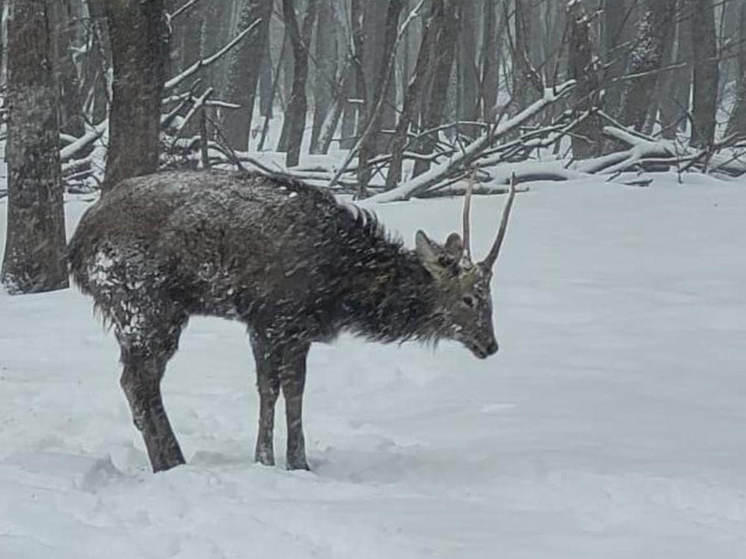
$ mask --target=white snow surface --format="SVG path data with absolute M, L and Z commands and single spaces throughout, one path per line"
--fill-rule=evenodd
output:
M 250 348 L 241 324 L 213 319 L 193 318 L 167 371 L 163 397 L 189 465 L 153 475 L 118 382 L 119 371 L 117 343 L 92 314 L 91 301 L 75 290 L 15 297 L 0 292 L 0 559 L 173 558 L 183 559 L 304 558 L 737 558 L 746 556 L 746 184 L 692 175 L 680 186 L 673 175 L 657 175 L 651 188 L 627 187 L 591 179 L 564 183 L 537 183 L 518 197 L 492 288 L 500 353 L 480 362 L 456 343 L 442 343 L 436 350 L 412 344 L 383 346 L 347 337 L 311 349 L 304 421 L 312 473 L 284 470 L 284 428 L 280 406 L 275 448 L 281 464 L 269 468 L 252 463 L 258 406 Z M 410 243 L 418 226 L 439 240 L 460 227 L 461 200 L 447 198 L 376 206 L 381 219 Z M 484 254 L 490 245 L 504 197 L 474 199 L 474 254 Z M 66 203 L 69 232 L 89 202 L 72 197 Z M 5 234 L 5 201 L 0 201 L 0 236 Z

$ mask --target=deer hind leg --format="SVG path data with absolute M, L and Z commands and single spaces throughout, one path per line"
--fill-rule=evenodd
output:
M 186 320 L 185 315 L 178 320 L 152 319 L 135 321 L 124 328 L 119 325 L 115 325 L 117 337 L 121 348 L 121 358 L 124 368 L 120 382 L 130 406 L 135 426 L 142 434 L 152 468 L 154 472 L 166 470 L 185 463 L 184 458 L 169 421 L 163 404 L 160 387 L 167 363 L 177 349 L 180 332 Z
M 305 449 L 305 443 L 302 424 L 302 406 L 306 375 L 306 360 L 310 347 L 310 343 L 303 343 L 287 348 L 283 353 L 283 359 L 280 371 L 280 380 L 285 401 L 287 428 L 287 466 L 289 470 L 301 469 L 306 470 L 310 469 L 306 460 Z
M 256 364 L 257 386 L 260 398 L 260 409 L 258 430 L 255 453 L 255 461 L 265 465 L 271 466 L 275 465 L 273 441 L 273 435 L 275 411 L 275 405 L 279 395 L 280 387 L 279 369 L 280 365 L 280 356 L 277 351 L 273 351 L 271 345 L 252 332 L 251 337 L 252 349 Z

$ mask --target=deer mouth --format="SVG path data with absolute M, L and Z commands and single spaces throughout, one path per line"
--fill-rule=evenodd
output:
M 478 358 L 483 360 L 497 352 L 498 346 L 496 342 L 492 341 L 488 346 L 484 346 L 476 342 L 472 341 L 465 342 L 465 344 L 470 351 Z

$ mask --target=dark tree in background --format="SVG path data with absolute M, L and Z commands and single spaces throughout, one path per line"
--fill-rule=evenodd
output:
M 244 151 L 248 149 L 249 136 L 251 128 L 258 82 L 267 47 L 269 24 L 272 11 L 272 0 L 245 0 L 241 10 L 238 29 L 243 30 L 260 20 L 250 35 L 232 54 L 228 74 L 228 82 L 226 100 L 241 105 L 240 109 L 231 111 L 224 120 L 224 133 L 227 141 L 233 149 Z
M 593 112 L 599 105 L 599 79 L 594 63 L 590 33 L 591 22 L 582 3 L 578 2 L 571 5 L 569 9 L 570 22 L 568 63 L 571 77 L 579 82 L 574 92 L 574 111 L 577 116 L 587 112 Z M 579 159 L 600 155 L 602 122 L 596 113 L 587 118 L 573 130 L 572 142 L 573 156 Z
M 287 148 L 286 167 L 298 166 L 307 110 L 306 84 L 308 75 L 308 59 L 313 27 L 314 26 L 319 0 L 308 0 L 304 20 L 301 28 L 298 23 L 295 4 L 294 0 L 283 0 L 283 14 L 292 46 L 294 64 L 292 88 L 289 101 L 287 105 L 283 133 L 287 140 Z
M 100 10 L 107 18 L 112 53 L 113 81 L 112 104 L 110 108 L 109 145 L 104 186 L 104 190 L 109 189 L 125 178 L 151 173 L 158 169 L 160 149 L 161 103 L 168 53 L 168 31 L 166 26 L 163 0 L 98 0 Z
M 10 293 L 25 293 L 46 291 L 68 287 L 68 277 L 65 257 L 65 235 L 59 149 L 58 95 L 53 62 L 55 54 L 52 41 L 50 0 L 9 0 L 8 10 L 7 65 L 9 115 L 7 153 L 9 176 L 9 195 L 6 245 L 2 269 L 2 281 Z
M 746 135 L 746 0 L 742 0 L 739 11 L 738 60 L 738 73 L 736 79 L 736 97 L 734 106 L 731 113 L 726 132 L 727 135 L 736 134 L 741 134 Z
M 717 40 L 713 0 L 689 0 L 694 64 L 692 104 L 692 146 L 703 147 L 712 144 L 714 140 L 718 94 L 718 87 L 719 71 L 717 59 Z
M 639 77 L 627 81 L 622 96 L 621 121 L 639 130 L 643 129 L 654 95 L 658 72 L 663 64 L 664 48 L 675 28 L 676 11 L 676 0 L 646 0 L 642 17 L 640 22 L 638 39 L 631 53 L 628 73 Z

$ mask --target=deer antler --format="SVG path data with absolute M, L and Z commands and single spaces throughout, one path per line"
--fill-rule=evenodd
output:
M 494 265 L 499 253 L 502 242 L 506 232 L 508 220 L 512 207 L 516 192 L 516 177 L 514 172 L 511 177 L 509 196 L 502 214 L 502 217 L 496 239 L 487 256 L 482 263 L 487 269 L 491 269 Z
M 476 169 L 474 169 L 468 181 L 465 194 L 463 212 L 463 233 L 462 240 L 466 258 L 471 261 L 470 228 L 470 213 L 473 188 L 476 178 Z

